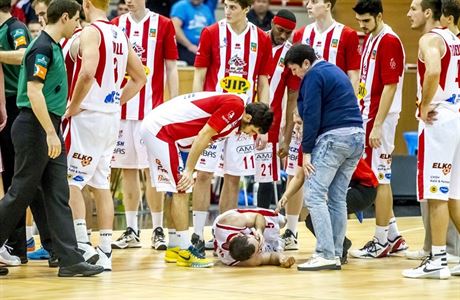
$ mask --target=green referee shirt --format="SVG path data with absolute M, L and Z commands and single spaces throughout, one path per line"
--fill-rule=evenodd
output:
M 22 48 L 26 48 L 29 44 L 31 39 L 29 32 L 25 24 L 12 17 L 0 25 L 0 51 L 6 51 L 17 50 Z M 18 87 L 18 78 L 20 70 L 20 65 L 14 65 L 2 64 L 4 74 L 5 90 L 5 94 L 7 97 L 16 96 Z
M 63 116 L 66 110 L 68 88 L 67 79 L 67 75 L 62 50 L 59 44 L 54 41 L 44 30 L 30 45 L 27 49 L 25 55 L 20 71 L 18 87 L 17 105 L 19 108 L 24 107 L 31 108 L 31 104 L 27 94 L 27 81 L 38 81 L 44 84 L 43 91 L 48 111 L 59 116 Z

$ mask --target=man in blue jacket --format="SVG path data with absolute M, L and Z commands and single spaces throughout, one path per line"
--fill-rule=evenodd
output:
M 302 78 L 298 101 L 298 107 L 299 113 L 303 120 L 303 138 L 301 143 L 303 155 L 303 168 L 306 178 L 304 186 L 304 198 L 310 212 L 317 239 L 315 254 L 305 263 L 297 266 L 299 271 L 313 271 L 326 269 L 335 270 L 341 270 L 340 260 L 347 223 L 346 195 L 349 182 L 364 148 L 364 131 L 362 126 L 363 122 L 353 88 L 347 76 L 337 66 L 317 58 L 315 52 L 310 46 L 297 44 L 286 53 L 285 63 L 297 77 Z

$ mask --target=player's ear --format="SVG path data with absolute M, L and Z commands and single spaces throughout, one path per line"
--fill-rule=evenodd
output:
M 67 22 L 70 18 L 69 19 L 69 14 L 66 12 L 62 14 L 61 19 L 64 23 Z

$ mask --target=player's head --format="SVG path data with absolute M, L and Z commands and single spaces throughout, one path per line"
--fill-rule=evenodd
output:
M 106 12 L 109 6 L 110 0 L 83 0 L 83 8 L 87 17 L 89 15 L 88 12 L 93 9 L 101 10 Z
M 446 27 L 457 26 L 460 16 L 460 1 L 458 0 L 443 0 L 442 5 L 442 14 L 440 19 L 442 27 Z
M 224 0 L 224 12 L 227 23 L 232 24 L 236 24 L 245 20 L 246 20 L 246 15 L 248 12 L 253 2 L 253 0 Z
M 204 0 L 190 0 L 192 4 L 192 5 L 197 6 L 203 3 Z
M 381 0 L 358 0 L 356 4 L 353 8 L 356 14 L 355 16 L 357 20 L 362 31 L 367 34 L 375 32 L 379 26 L 383 21 L 383 8 Z
M 241 131 L 249 135 L 262 134 L 267 133 L 271 126 L 273 121 L 273 113 L 267 105 L 261 102 L 249 103 L 245 108 L 245 112 L 242 119 L 240 130 Z
M 0 12 L 7 13 L 9 13 L 11 10 L 11 0 L 0 0 Z
M 254 3 L 252 7 L 254 11 L 257 14 L 265 14 L 269 10 L 270 0 L 254 0 Z
M 290 37 L 292 33 L 296 26 L 296 18 L 294 14 L 290 11 L 285 9 L 280 9 L 272 21 L 272 26 L 271 35 L 272 43 L 275 45 L 280 45 L 286 42 Z
M 32 3 L 32 7 L 34 10 L 39 22 L 43 28 L 46 25 L 47 21 L 47 10 L 50 3 L 50 0 L 34 0 Z
M 285 65 L 292 71 L 293 75 L 303 78 L 306 73 L 310 68 L 313 63 L 318 59 L 314 50 L 314 49 L 307 45 L 301 44 L 296 44 L 290 48 L 286 54 L 285 59 Z
M 38 20 L 31 20 L 28 24 L 28 29 L 33 39 L 34 38 L 35 38 L 40 34 L 42 27 Z
M 62 31 L 62 37 L 66 38 L 70 38 L 75 30 L 79 23 L 79 13 L 82 7 L 74 0 L 52 0 L 49 5 L 47 11 L 47 15 L 48 21 L 47 25 L 53 25 L 57 24 Z
M 141 10 L 145 10 L 146 7 L 145 0 L 127 0 L 122 2 L 124 3 L 122 4 L 117 6 L 117 13 L 119 16 L 121 12 L 120 9 L 123 9 L 125 6 L 129 12 L 136 12 Z
M 307 11 L 309 17 L 315 19 L 320 19 L 332 14 L 332 10 L 335 5 L 336 1 L 337 0 L 308 0 L 306 5 Z
M 441 9 L 442 9 L 442 0 L 413 0 L 408 11 L 407 15 L 409 18 L 411 24 L 411 28 L 417 30 L 423 30 L 427 22 L 433 23 L 439 21 L 442 13 Z
M 238 261 L 244 261 L 250 259 L 253 254 L 261 252 L 262 246 L 260 242 L 252 235 L 245 235 L 241 233 L 231 239 L 229 245 L 229 252 L 232 258 Z

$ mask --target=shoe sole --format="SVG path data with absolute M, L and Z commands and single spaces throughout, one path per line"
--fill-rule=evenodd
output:
M 452 276 L 451 275 L 450 271 L 446 270 L 440 270 L 442 271 L 438 271 L 426 274 L 419 276 L 415 276 L 405 275 L 403 274 L 404 277 L 412 279 L 436 279 L 443 280 L 448 279 Z
M 86 271 L 82 273 L 63 273 L 59 272 L 58 275 L 58 277 L 87 277 L 99 274 L 105 271 L 104 270 L 103 268 L 102 270 L 92 271 Z
M 329 270 L 341 270 L 341 266 L 338 266 L 334 264 L 335 265 L 328 265 L 316 267 L 311 268 L 301 267 L 298 266 L 297 269 L 299 271 L 312 271 Z
M 141 248 L 142 246 L 141 244 L 135 245 L 127 245 L 124 247 L 119 246 L 115 244 L 111 244 L 111 248 L 114 249 L 121 249 L 136 248 Z
M 283 249 L 286 251 L 292 251 L 299 250 L 299 249 L 298 245 L 297 247 L 288 247 L 290 248 L 286 247 Z
M 153 246 L 151 247 L 155 250 L 160 250 L 162 251 L 167 250 L 167 246 L 164 244 L 162 245 L 158 246 L 160 247 L 155 248 L 155 246 Z
M 86 260 L 86 262 L 92 265 L 95 265 L 99 259 L 99 255 L 98 254 L 94 254 L 94 255 L 90 257 L 90 258 Z
M 164 260 L 165 262 L 170 263 L 176 263 L 177 262 L 177 258 L 166 258 L 165 256 Z

